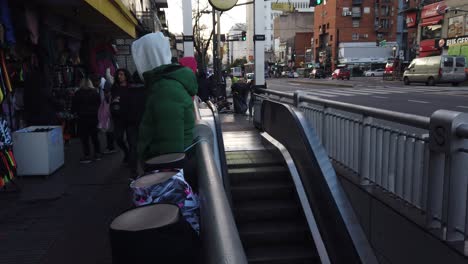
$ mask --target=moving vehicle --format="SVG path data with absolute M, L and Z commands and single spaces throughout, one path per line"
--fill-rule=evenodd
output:
M 382 77 L 384 73 L 384 69 L 376 69 L 374 70 L 370 70 L 365 72 L 364 75 L 367 77 Z
M 340 69 L 336 69 L 332 74 L 332 79 L 340 79 L 344 80 L 345 79 L 350 80 L 350 70 L 346 68 L 342 68 Z
M 316 79 L 321 78 L 326 78 L 326 75 L 323 69 L 318 68 L 314 68 L 316 69 L 313 69 L 309 76 L 309 78 L 312 78 Z
M 434 85 L 438 83 L 451 83 L 455 86 L 466 80 L 466 76 L 465 71 L 466 61 L 464 56 L 457 56 L 444 55 L 440 56 L 435 56 L 419 58 L 414 59 L 405 71 L 403 75 L 403 80 L 405 85 L 408 85 L 412 82 L 426 83 L 426 85 Z
M 290 71 L 289 73 L 288 71 L 288 78 L 298 78 L 299 76 L 299 74 L 298 73 L 294 71 Z

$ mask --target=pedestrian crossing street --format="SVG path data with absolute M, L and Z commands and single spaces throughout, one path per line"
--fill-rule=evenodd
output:
M 344 97 L 357 96 L 372 96 L 383 99 L 386 98 L 385 95 L 398 94 L 407 94 L 412 93 L 425 94 L 429 94 L 433 95 L 435 94 L 451 96 L 464 96 L 468 97 L 468 87 L 444 87 L 430 86 L 426 87 L 422 86 L 374 86 L 356 85 L 358 86 L 347 88 L 334 88 L 308 89 L 305 90 L 307 94 L 319 97 L 330 98 L 344 96 Z

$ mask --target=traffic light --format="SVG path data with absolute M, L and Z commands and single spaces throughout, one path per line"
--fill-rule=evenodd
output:
M 318 5 L 321 5 L 322 4 L 324 0 L 310 0 L 309 3 L 309 7 L 314 7 Z
M 220 41 L 222 42 L 226 42 L 226 35 L 225 34 L 221 34 L 220 37 Z
M 246 31 L 242 31 L 241 38 L 242 41 L 246 41 Z

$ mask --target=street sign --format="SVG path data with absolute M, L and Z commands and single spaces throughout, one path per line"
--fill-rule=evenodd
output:
M 272 3 L 271 5 L 271 9 L 273 10 L 289 12 L 293 12 L 294 10 L 294 6 L 292 4 L 288 3 Z

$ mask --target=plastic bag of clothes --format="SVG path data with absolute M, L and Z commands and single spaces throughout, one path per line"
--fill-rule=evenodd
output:
M 164 182 L 145 188 L 140 188 L 135 186 L 135 180 L 129 185 L 133 191 L 133 201 L 136 206 L 141 206 L 153 203 L 169 203 L 178 205 L 181 210 L 182 214 L 185 219 L 198 234 L 200 230 L 199 223 L 199 199 L 190 186 L 185 180 L 183 170 L 181 170 L 176 174 Z

